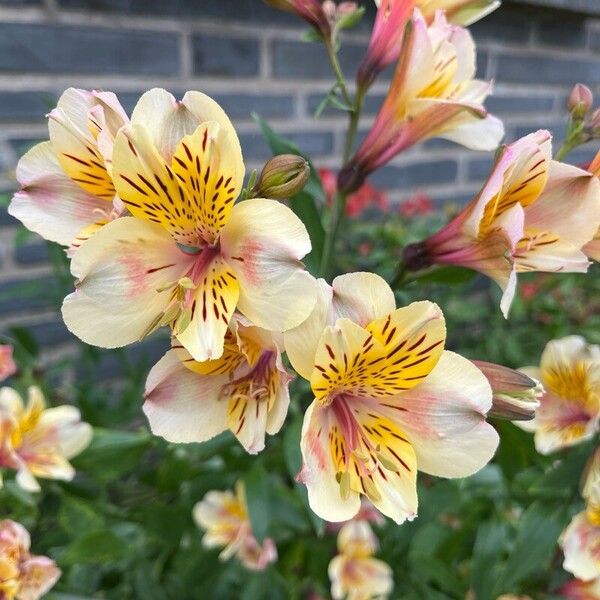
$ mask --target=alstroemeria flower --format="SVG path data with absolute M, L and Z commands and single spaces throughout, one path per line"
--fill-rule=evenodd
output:
M 589 173 L 575 167 L 551 160 L 551 136 L 548 131 L 540 130 L 502 148 L 490 177 L 477 196 L 451 222 L 425 241 L 407 247 L 405 258 L 408 263 L 413 262 L 420 268 L 433 264 L 459 265 L 479 271 L 493 279 L 504 291 L 501 304 L 502 313 L 507 316 L 516 289 L 517 273 L 534 271 L 553 272 L 586 272 L 590 263 L 581 248 L 594 236 L 600 223 L 600 181 Z
M 415 0 L 375 0 L 377 11 L 367 51 L 359 67 L 357 74 L 357 84 L 359 89 L 366 90 L 382 70 L 397 60 L 400 54 L 405 27 L 413 12 L 415 5 Z
M 580 580 L 589 581 L 600 578 L 600 490 L 596 489 L 592 497 L 588 502 L 586 510 L 574 516 L 568 526 L 559 539 L 559 543 L 563 550 L 564 554 L 563 568 L 571 573 Z
M 267 4 L 284 11 L 295 14 L 309 24 L 326 39 L 331 35 L 331 25 L 330 20 L 323 6 L 324 3 L 320 0 L 265 0 Z
M 17 372 L 17 366 L 13 358 L 13 347 L 10 345 L 0 345 L 0 382 L 3 381 Z
M 55 584 L 60 577 L 61 573 L 54 561 L 47 557 L 32 555 L 30 551 L 30 536 L 26 529 L 20 524 L 14 521 L 7 519 L 0 521 L 0 597 L 4 600 L 37 600 L 47 593 Z
M 71 480 L 76 473 L 68 460 L 84 450 L 92 439 L 92 429 L 90 425 L 81 421 L 79 410 L 72 406 L 67 405 L 46 409 L 44 398 L 40 389 L 33 386 L 28 389 L 28 401 L 26 407 L 21 397 L 14 389 L 7 387 L 0 388 L 0 466 L 17 470 L 16 482 L 24 489 L 31 491 L 39 491 L 40 487 L 35 477 L 50 479 Z
M 583 247 L 583 252 L 590 258 L 595 261 L 600 262 L 600 225 L 592 240 Z M 588 167 L 588 171 L 592 173 L 597 177 L 600 177 L 600 150 Z
M 600 347 L 588 345 L 584 339 L 578 336 L 570 336 L 548 343 L 542 354 L 539 368 L 528 367 L 521 370 L 541 382 L 546 392 L 540 399 L 540 406 L 533 421 L 516 422 L 522 429 L 535 432 L 535 445 L 539 453 L 548 454 L 562 448 L 574 445 L 592 437 L 598 429 L 598 420 L 600 416 Z
M 418 142 L 434 137 L 444 138 L 476 150 L 494 150 L 504 136 L 504 129 L 500 120 L 488 114 L 482 103 L 492 90 L 489 83 L 475 79 L 475 47 L 472 37 L 466 29 L 449 24 L 441 11 L 437 13 L 434 22 L 428 27 L 418 8 L 414 13 L 403 39 L 399 61 L 387 96 L 369 133 L 355 154 L 341 172 L 338 180 L 340 189 L 350 192 L 358 188 L 369 174 L 389 161 L 399 153 Z
M 225 348 L 221 358 L 203 362 L 196 362 L 181 345 L 176 345 L 152 369 L 147 379 L 144 409 L 153 433 L 173 442 L 204 442 L 229 428 L 248 452 L 256 453 L 264 449 L 266 432 L 272 435 L 281 430 L 289 405 L 288 383 L 292 378 L 285 370 L 282 363 L 280 345 L 272 332 L 251 325 L 235 314 L 225 337 Z
M 194 506 L 193 517 L 198 526 L 207 531 L 202 540 L 204 546 L 208 548 L 224 547 L 218 558 L 224 561 L 235 555 L 246 568 L 259 571 L 264 569 L 270 564 L 277 560 L 277 549 L 272 539 L 267 538 L 260 544 L 253 534 L 248 515 L 244 485 L 240 481 L 236 485 L 235 494 L 230 491 L 211 491 L 206 494 L 203 499 Z
M 566 600 L 600 600 L 600 579 L 595 579 L 588 582 L 577 579 L 570 580 L 561 587 L 559 591 L 562 597 Z
M 56 108 L 49 113 L 49 128 L 50 140 L 36 145 L 21 158 L 17 166 L 16 175 L 21 188 L 13 197 L 8 212 L 28 228 L 46 239 L 68 247 L 73 251 L 105 224 L 123 213 L 124 209 L 117 196 L 112 179 L 111 166 L 113 143 L 118 130 L 130 121 L 114 93 L 108 92 L 92 91 L 70 88 L 61 95 Z
M 444 349 L 445 325 L 441 309 L 431 302 L 418 302 L 396 310 L 393 292 L 381 277 L 368 273 L 352 273 L 335 278 L 331 287 L 320 279 L 320 297 L 310 317 L 300 326 L 284 335 L 285 347 L 292 365 L 301 376 L 310 381 L 315 398 L 305 414 L 301 442 L 303 465 L 299 478 L 307 486 L 310 506 L 320 516 L 329 521 L 349 520 L 359 511 L 362 495 L 366 495 L 380 511 L 398 523 L 414 518 L 417 512 L 416 469 L 443 477 L 462 477 L 476 472 L 490 460 L 498 443 L 497 433 L 484 419 L 491 406 L 492 392 L 484 375 L 469 361 Z
M 372 556 L 378 550 L 378 542 L 370 527 L 369 523 L 363 520 L 352 520 L 342 526 L 337 537 L 338 553 L 331 561 L 328 568 L 328 572 L 331 583 L 331 595 L 334 600 L 384 600 L 393 589 L 393 577 L 392 570 L 388 564 Z
M 284 204 L 268 199 L 251 199 L 234 204 L 243 186 L 244 166 L 238 137 L 228 117 L 216 102 L 200 92 L 188 92 L 180 102 L 165 90 L 153 89 L 142 96 L 132 114 L 131 125 L 122 128 L 115 139 L 113 158 L 113 178 L 119 196 L 133 216 L 120 218 L 105 226 L 75 254 L 70 268 L 77 281 L 77 290 L 63 301 L 63 315 L 68 328 L 85 342 L 102 347 L 117 348 L 141 339 L 162 325 L 169 325 L 177 339 L 197 361 L 220 358 L 228 325 L 236 308 L 254 323 L 269 330 L 282 331 L 301 323 L 315 304 L 315 283 L 299 260 L 311 250 L 310 238 L 302 222 Z

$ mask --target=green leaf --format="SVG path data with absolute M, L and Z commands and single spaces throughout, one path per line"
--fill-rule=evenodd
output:
M 342 16 L 339 20 L 336 25 L 338 29 L 347 29 L 355 27 L 359 23 L 363 16 L 366 10 L 363 5 L 352 12 Z
M 506 525 L 500 521 L 494 520 L 479 525 L 474 547 L 471 571 L 471 585 L 477 600 L 494 600 L 492 592 L 498 573 L 499 560 L 504 549 L 506 540 Z
M 558 538 L 561 532 L 566 525 L 566 510 L 565 506 L 553 507 L 541 502 L 534 502 L 525 512 L 518 522 L 519 529 L 514 545 L 502 572 L 499 577 L 493 597 L 503 592 L 511 592 L 515 586 L 529 576 L 547 568 L 552 556 L 555 552 Z
M 63 529 L 68 533 L 75 531 L 79 533 L 87 532 L 101 529 L 104 525 L 104 520 L 98 513 L 98 508 L 89 503 L 75 497 L 64 495 L 61 500 L 58 519 Z
M 262 542 L 266 536 L 269 524 L 270 502 L 270 485 L 267 474 L 263 467 L 259 464 L 255 464 L 252 468 L 243 478 L 245 488 L 248 513 L 252 527 L 253 532 L 258 541 Z
M 102 529 L 86 533 L 68 546 L 60 558 L 60 564 L 100 564 L 111 561 L 117 561 L 126 558 L 131 550 L 120 537 L 110 530 L 106 529 Z

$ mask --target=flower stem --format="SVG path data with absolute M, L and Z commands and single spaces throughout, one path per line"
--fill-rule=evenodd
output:
M 334 197 L 332 210 L 330 218 L 329 227 L 327 231 L 321 261 L 320 269 L 322 277 L 327 278 L 329 274 L 331 260 L 336 239 L 340 224 L 344 216 L 347 198 L 347 194 L 343 192 L 336 192 Z
M 560 161 L 564 160 L 565 157 L 574 149 L 575 145 L 568 140 L 566 140 L 557 152 L 554 160 Z
M 353 102 L 347 89 L 346 82 L 339 63 L 337 52 L 335 48 L 335 42 L 328 38 L 324 43 L 339 89 L 345 102 L 349 107 L 353 106 Z
M 352 153 L 353 147 L 357 132 L 358 126 L 364 103 L 366 90 L 360 87 L 356 91 L 356 96 L 353 108 L 349 116 L 349 125 L 345 140 L 343 157 L 342 161 L 343 165 L 346 165 Z

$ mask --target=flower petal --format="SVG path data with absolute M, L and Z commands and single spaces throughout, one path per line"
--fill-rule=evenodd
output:
M 330 428 L 330 411 L 323 407 L 315 400 L 308 408 L 304 417 L 301 440 L 301 448 L 303 459 L 303 467 L 298 477 L 307 487 L 310 507 L 315 513 L 327 521 L 336 522 L 348 520 L 358 513 L 360 506 L 360 494 L 350 489 L 347 498 L 342 498 L 340 494 L 340 487 L 336 480 L 336 467 L 333 460 L 328 436 Z
M 61 571 L 53 560 L 44 556 L 30 556 L 21 563 L 21 568 L 20 585 L 18 595 L 18 600 L 37 600 L 45 595 L 55 584 L 61 576 Z
M 215 257 L 207 267 L 203 278 L 199 283 L 194 293 L 194 299 L 192 303 L 189 323 L 181 332 L 176 323 L 175 328 L 175 336 L 196 361 L 204 361 L 218 358 L 223 354 L 225 338 L 229 324 L 237 304 L 239 296 L 239 284 L 229 265 L 220 257 Z
M 22 189 L 15 194 L 8 209 L 9 214 L 18 219 L 29 229 L 46 239 L 68 247 L 82 229 L 102 219 L 102 215 L 109 205 L 106 201 L 91 194 L 75 183 L 65 174 L 54 153 L 50 142 L 43 142 L 30 149 L 20 160 L 17 166 L 16 175 Z
M 224 375 L 199 375 L 186 368 L 180 361 L 175 352 L 171 350 L 151 369 L 146 384 L 143 409 L 154 435 L 158 435 L 169 441 L 178 443 L 201 442 L 209 440 L 227 429 L 227 402 L 220 399 L 221 388 L 229 379 Z
M 560 544 L 563 549 L 564 555 L 563 569 L 572 573 L 579 579 L 587 581 L 600 577 L 600 554 L 598 550 L 600 546 L 600 528 L 592 524 L 587 520 L 585 512 L 576 515 L 563 533 L 560 539 Z
M 381 406 L 388 416 L 395 418 L 415 449 L 419 470 L 441 477 L 465 477 L 478 471 L 492 458 L 499 441 L 496 431 L 486 422 L 485 417 L 492 404 L 492 391 L 486 378 L 470 361 L 452 352 L 444 351 L 436 366 L 420 385 L 399 395 Z
M 222 254 L 231 267 L 240 284 L 239 310 L 257 326 L 276 331 L 285 331 L 298 325 L 311 313 L 316 301 L 317 283 L 305 270 L 299 260 L 311 250 L 310 238 L 302 222 L 290 209 L 277 201 L 264 199 L 251 199 L 234 205 L 229 221 L 222 230 L 220 238 Z
M 188 269 L 193 258 L 181 252 L 166 231 L 159 226 L 130 217 L 125 217 L 116 220 L 105 226 L 77 251 L 71 263 L 71 272 L 79 281 L 77 290 L 65 298 L 62 311 L 65 322 L 70 331 L 87 343 L 108 348 L 120 347 L 143 338 L 153 327 L 171 300 L 171 290 L 156 291 L 179 280 Z

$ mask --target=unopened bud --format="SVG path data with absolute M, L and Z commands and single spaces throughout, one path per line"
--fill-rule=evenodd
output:
M 536 380 L 519 371 L 499 365 L 482 361 L 472 361 L 486 377 L 492 389 L 493 395 L 492 407 L 489 413 L 490 416 L 512 420 L 532 420 L 535 416 L 535 412 L 540 404 L 539 400 L 544 392 L 543 386 Z
M 302 191 L 310 175 L 310 168 L 308 162 L 301 156 L 290 154 L 284 154 L 275 156 L 267 162 L 263 168 L 258 181 L 253 191 L 254 196 L 276 199 L 287 199 Z
M 568 99 L 567 107 L 569 111 L 573 116 L 574 118 L 583 119 L 593 105 L 593 95 L 590 89 L 586 85 L 578 83 L 573 88 Z
M 600 135 L 600 107 L 594 111 L 589 122 L 589 128 L 591 131 L 592 135 L 596 136 Z

